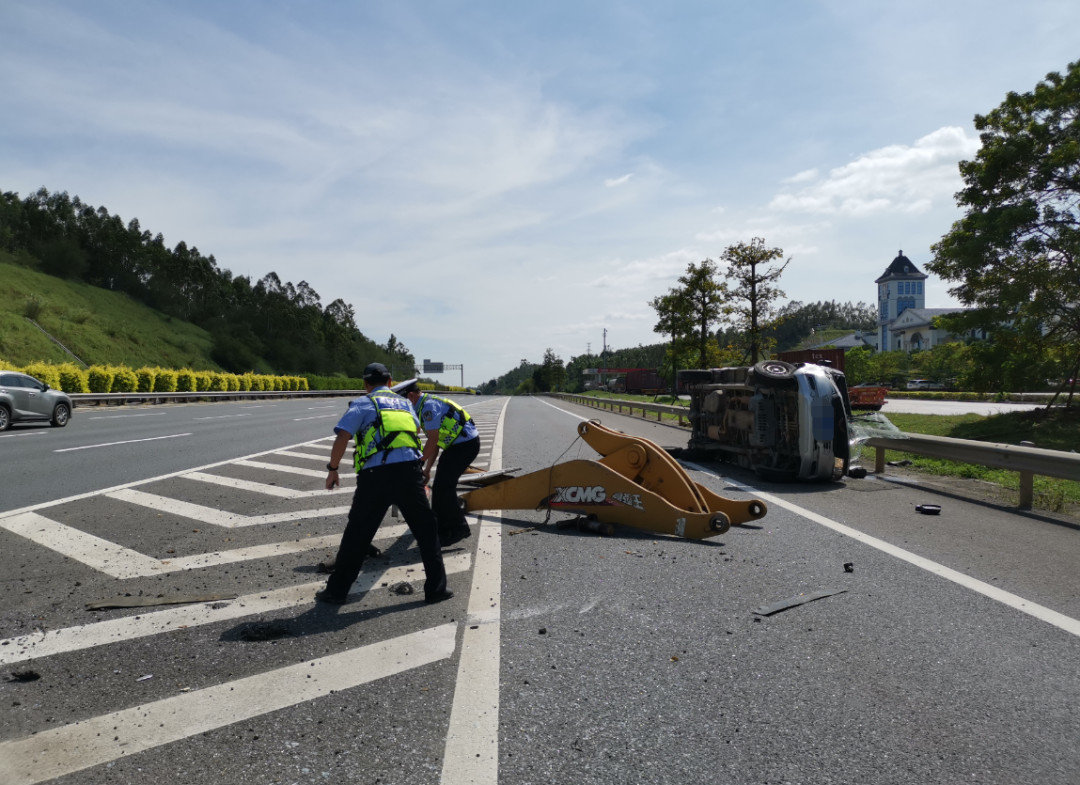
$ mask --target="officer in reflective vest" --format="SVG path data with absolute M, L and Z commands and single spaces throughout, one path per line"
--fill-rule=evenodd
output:
M 419 421 L 409 401 L 387 388 L 391 375 L 384 365 L 375 362 L 365 369 L 363 376 L 367 396 L 353 400 L 335 428 L 336 439 L 332 447 L 326 487 L 329 491 L 339 484 L 338 471 L 349 441 L 355 439 L 353 462 L 357 477 L 356 487 L 334 569 L 325 587 L 314 595 L 317 601 L 334 604 L 346 603 L 351 586 L 358 576 L 369 548 L 384 517 L 392 504 L 399 508 L 418 545 L 425 570 L 425 602 L 432 603 L 448 599 L 454 595 L 448 588 L 437 532 L 437 522 L 426 496 L 419 436 Z
M 414 380 L 397 385 L 398 390 L 410 400 L 416 410 L 427 438 L 423 454 L 425 483 L 430 477 L 431 469 L 441 449 L 442 453 L 432 488 L 432 506 L 438 520 L 440 544 L 445 547 L 471 536 L 467 520 L 461 509 L 456 492 L 458 481 L 477 456 L 480 449 L 479 435 L 470 415 L 456 402 L 421 391 Z

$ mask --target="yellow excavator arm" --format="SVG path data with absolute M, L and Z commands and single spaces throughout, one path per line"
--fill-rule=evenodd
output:
M 702 539 L 723 534 L 734 524 L 740 524 L 761 518 L 768 512 L 765 503 L 757 499 L 735 500 L 718 495 L 692 480 L 678 462 L 656 444 L 646 439 L 627 435 L 590 420 L 578 426 L 580 437 L 602 456 L 601 460 L 572 460 L 516 478 L 506 479 L 468 493 L 461 497 L 467 512 L 495 509 L 506 510 L 550 509 L 593 517 L 597 520 L 690 539 Z

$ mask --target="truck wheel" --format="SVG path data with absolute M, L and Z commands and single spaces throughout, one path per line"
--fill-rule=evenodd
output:
M 51 420 L 52 425 L 56 427 L 64 427 L 68 423 L 70 416 L 70 410 L 67 404 L 61 403 L 55 407 Z
M 0 406 L 0 431 L 5 431 L 9 429 L 11 424 L 11 416 L 9 410 L 4 406 Z
M 794 378 L 795 369 L 793 365 L 779 360 L 768 360 L 757 363 L 752 367 L 756 379 L 762 386 L 771 387 L 789 386 Z

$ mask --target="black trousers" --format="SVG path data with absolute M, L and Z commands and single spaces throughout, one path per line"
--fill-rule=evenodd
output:
M 345 596 L 359 575 L 370 545 L 390 506 L 396 503 L 415 539 L 420 551 L 426 577 L 424 588 L 426 597 L 437 596 L 446 590 L 446 575 L 438 539 L 436 518 L 428 502 L 424 487 L 421 460 L 384 465 L 362 470 L 359 475 L 346 526 L 336 559 L 335 569 L 327 581 L 327 588 L 335 595 Z
M 469 466 L 476 458 L 480 450 L 480 436 L 468 441 L 456 443 L 443 450 L 432 485 L 432 504 L 438 523 L 438 528 L 441 538 L 468 526 L 467 521 L 458 501 L 457 490 L 458 481 Z

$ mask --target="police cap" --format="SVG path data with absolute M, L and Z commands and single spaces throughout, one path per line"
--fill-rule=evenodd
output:
M 376 362 L 368 365 L 363 371 L 362 378 L 366 381 L 371 382 L 384 381 L 390 378 L 391 374 L 384 364 Z
M 403 381 L 395 385 L 390 389 L 394 392 L 403 395 L 414 392 L 419 392 L 419 389 L 417 385 L 418 379 L 415 378 Z

